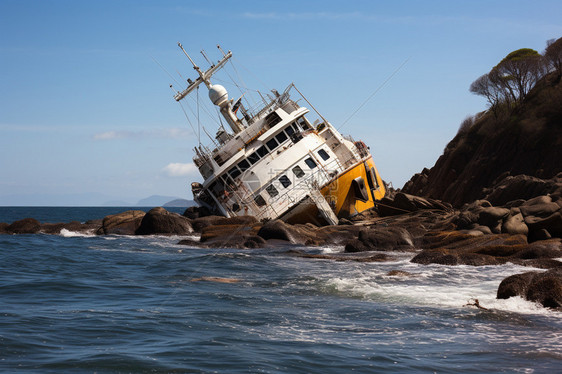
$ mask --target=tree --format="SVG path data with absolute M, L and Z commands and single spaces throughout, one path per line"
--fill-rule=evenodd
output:
M 544 53 L 545 59 L 549 69 L 553 71 L 557 72 L 559 79 L 562 75 L 562 38 L 556 39 L 558 40 L 552 39 L 547 42 L 547 47 Z
M 537 51 L 527 48 L 523 48 L 510 53 L 497 65 L 493 68 L 491 73 L 495 73 L 497 82 L 505 88 L 509 93 L 509 95 L 513 101 L 522 101 L 540 78 L 544 77 L 545 69 L 542 57 Z
M 470 92 L 485 97 L 494 113 L 497 117 L 497 111 L 500 103 L 506 101 L 503 87 L 499 85 L 495 78 L 493 78 L 494 74 L 484 74 L 472 83 L 469 89 Z
M 470 92 L 483 96 L 486 98 L 496 117 L 497 117 L 500 106 L 505 107 L 509 110 L 519 101 L 522 101 L 537 82 L 546 73 L 546 69 L 543 57 L 536 51 L 532 49 L 524 48 L 510 53 L 488 73 L 483 75 L 473 82 L 469 88 Z

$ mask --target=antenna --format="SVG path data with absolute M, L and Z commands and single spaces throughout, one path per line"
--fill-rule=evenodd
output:
M 210 79 L 212 75 L 226 63 L 232 56 L 232 52 L 228 51 L 221 60 L 218 61 L 216 65 L 212 65 L 209 69 L 204 72 L 199 68 L 193 60 L 187 53 L 180 42 L 177 44 L 192 64 L 195 70 L 199 73 L 199 77 L 192 82 L 185 90 L 175 95 L 174 98 L 176 101 L 180 101 L 190 93 L 198 86 L 203 82 L 209 89 L 211 86 Z
M 201 50 L 200 52 L 208 63 L 209 63 L 209 64 L 212 68 L 214 65 L 209 59 L 206 54 L 204 50 Z

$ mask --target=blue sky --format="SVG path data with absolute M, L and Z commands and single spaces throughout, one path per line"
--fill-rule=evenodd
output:
M 484 99 L 468 93 L 469 84 L 514 50 L 525 47 L 543 51 L 548 39 L 562 37 L 562 1 L 246 1 L 56 1 L 0 0 L 0 205 L 88 205 L 116 199 L 131 202 L 155 194 L 191 198 L 190 183 L 201 178 L 191 164 L 192 152 L 198 138 L 173 97 L 169 84 L 182 91 L 182 81 L 196 75 L 176 44 L 179 40 L 203 68 L 208 66 L 198 52 L 204 48 L 214 61 L 220 57 L 216 44 L 234 52 L 234 65 L 248 86 L 263 91 L 273 88 L 282 90 L 293 81 L 329 122 L 338 127 L 376 90 L 375 94 L 340 130 L 368 143 L 382 177 L 400 188 L 413 174 L 433 165 L 466 116 L 487 109 Z M 217 125 L 202 116 L 200 121 L 214 134 Z M 206 89 L 201 92 L 201 100 L 207 100 Z M 190 118 L 196 128 L 197 118 Z

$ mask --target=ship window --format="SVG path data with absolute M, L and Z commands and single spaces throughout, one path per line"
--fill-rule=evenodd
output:
M 258 155 L 261 157 L 263 157 L 267 155 L 268 153 L 267 147 L 263 146 L 261 147 L 257 150 Z
M 264 199 L 261 195 L 257 195 L 254 199 L 254 201 L 257 205 L 261 207 L 265 205 L 266 205 L 266 201 Z
M 243 161 L 239 162 L 237 166 L 239 167 L 242 172 L 243 172 L 249 168 L 250 166 L 250 165 L 247 160 L 241 160 Z
M 305 161 L 305 162 L 309 167 L 311 169 L 315 168 L 317 165 L 315 161 L 311 158 L 307 158 Z
M 296 177 L 299 178 L 303 177 L 305 174 L 301 167 L 299 166 L 295 166 L 292 170 Z
M 248 160 L 252 165 L 259 161 L 260 157 L 257 152 L 255 152 L 248 156 Z
M 300 126 L 305 130 L 309 129 L 310 127 L 306 121 L 303 117 L 302 117 L 297 120 L 297 121 Z
M 233 179 L 234 179 L 241 174 L 241 172 L 236 166 L 231 169 L 230 169 L 228 173 L 231 177 Z
M 265 120 L 266 126 L 270 128 L 274 126 L 282 120 L 280 116 L 275 112 L 273 112 L 271 113 L 265 117 Z
M 232 206 L 232 211 L 235 212 L 239 211 L 240 209 L 240 208 L 239 204 L 235 203 Z
M 288 135 L 291 136 L 295 133 L 295 130 L 290 126 L 288 126 L 285 130 Z
M 266 142 L 267 147 L 271 150 L 269 151 L 273 151 L 278 145 L 277 141 L 273 138 Z
M 275 136 L 276 139 L 280 144 L 287 140 L 287 135 L 283 132 L 281 132 Z
M 322 158 L 323 160 L 327 160 L 331 157 L 330 156 L 324 149 L 320 149 L 318 152 L 318 153 Z
M 289 179 L 286 175 L 284 175 L 279 178 L 279 182 L 281 183 L 284 188 L 286 188 L 291 185 L 291 181 Z
M 271 197 L 275 197 L 276 196 L 280 193 L 278 191 L 273 185 L 269 185 L 266 189 L 266 190 Z

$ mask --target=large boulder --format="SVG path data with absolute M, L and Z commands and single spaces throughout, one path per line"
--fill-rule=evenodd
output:
M 135 210 L 131 210 L 121 213 L 107 216 L 103 219 L 101 227 L 97 230 L 96 234 L 101 235 L 117 234 L 118 235 L 134 235 L 136 231 L 140 226 L 141 222 L 145 215 L 145 211 Z
M 414 244 L 411 234 L 404 227 L 374 227 L 360 230 L 356 241 L 352 240 L 347 243 L 344 252 L 380 251 L 399 250 L 409 249 L 413 248 Z
M 207 208 L 203 206 L 192 206 L 190 207 L 189 207 L 184 211 L 183 216 L 192 220 L 203 217 L 210 216 L 211 214 L 210 210 Z
M 226 225 L 253 225 L 259 222 L 255 216 L 237 216 L 229 218 L 222 216 L 216 216 L 212 215 L 210 216 L 205 216 L 197 218 L 192 220 L 192 226 L 195 232 L 201 232 L 204 228 L 209 226 Z
M 272 220 L 274 221 L 269 221 L 262 226 L 258 232 L 257 235 L 261 237 L 265 240 L 269 240 L 274 239 L 288 241 L 294 244 L 302 242 L 302 238 L 296 236 L 293 232 L 292 226 L 286 223 L 281 220 Z
M 24 218 L 24 219 L 16 221 L 6 227 L 5 229 L 8 233 L 19 234 L 31 234 L 38 233 L 41 228 L 40 222 L 33 218 Z
M 499 181 L 491 188 L 489 193 L 485 198 L 494 205 L 503 205 L 509 202 L 520 199 L 528 200 L 539 196 L 543 196 L 553 192 L 558 188 L 558 184 L 556 178 L 550 180 L 546 180 L 526 175 L 519 175 L 515 176 L 507 176 Z
M 519 213 L 508 217 L 503 224 L 501 230 L 502 233 L 506 233 L 514 235 L 518 234 L 527 235 L 529 230 L 527 225 L 525 224 L 523 216 Z
M 519 296 L 527 300 L 540 303 L 543 307 L 562 309 L 562 268 L 556 268 L 543 272 L 529 272 L 521 274 L 517 274 L 509 277 L 503 280 L 498 287 L 497 296 L 498 299 L 506 299 L 515 296 Z
M 170 212 L 161 207 L 156 207 L 147 212 L 143 218 L 140 225 L 135 233 L 138 235 L 149 235 L 160 234 L 173 235 L 171 234 L 180 235 L 187 235 L 194 232 L 189 219 L 178 214 Z
M 415 211 L 432 209 L 448 211 L 452 209 L 451 205 L 434 199 L 425 198 L 401 192 L 394 194 L 394 198 L 386 197 L 382 199 L 378 205 L 379 214 L 382 216 L 388 216 L 402 214 Z

